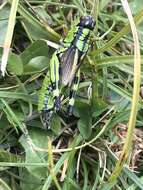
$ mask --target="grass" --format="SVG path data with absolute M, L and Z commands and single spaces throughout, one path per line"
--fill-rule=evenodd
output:
M 106 189 L 132 190 L 143 189 L 143 151 L 142 147 L 143 139 L 142 121 L 143 109 L 143 99 L 141 91 L 143 84 L 142 56 L 143 48 L 142 43 L 143 39 L 142 26 L 142 18 L 143 14 L 142 5 L 142 0 L 132 0 L 128 2 L 126 0 L 116 1 L 107 0 L 107 1 L 90 0 L 84 1 L 76 0 L 64 1 L 25 1 L 4 1 L 0 6 L 0 54 L 2 73 L 6 77 L 0 76 L 0 189 L 9 190 L 40 190 L 55 189 L 70 190 L 74 189 L 81 190 L 108 190 Z M 79 17 L 87 14 L 92 15 L 96 21 L 93 40 L 93 46 L 86 57 L 81 67 L 81 79 L 74 109 L 74 116 L 68 118 L 63 114 L 54 114 L 52 124 L 50 130 L 44 130 L 37 108 L 39 91 L 43 80 L 49 68 L 49 61 L 53 52 L 59 43 L 59 39 L 64 38 L 71 26 L 77 21 Z M 67 96 L 65 93 L 65 98 L 62 105 L 62 110 L 66 109 Z

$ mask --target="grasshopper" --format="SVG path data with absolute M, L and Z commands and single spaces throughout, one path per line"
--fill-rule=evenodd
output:
M 91 45 L 91 37 L 93 29 L 94 29 L 95 23 L 94 19 L 90 16 L 82 16 L 79 22 L 76 26 L 72 27 L 65 38 L 62 42 L 58 49 L 54 52 L 50 61 L 50 77 L 48 76 L 48 72 L 45 78 L 40 92 L 39 99 L 38 110 L 42 115 L 43 121 L 45 126 L 48 127 L 50 126 L 50 119 L 53 112 L 59 110 L 59 108 L 60 110 L 62 89 L 66 87 L 70 87 L 69 101 L 68 106 L 68 115 L 72 115 L 75 99 L 79 84 L 80 80 L 80 67 Z

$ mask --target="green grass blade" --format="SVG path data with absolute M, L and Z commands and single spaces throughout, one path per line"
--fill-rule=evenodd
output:
M 108 50 L 114 46 L 118 41 L 120 41 L 123 36 L 128 34 L 130 31 L 130 24 L 128 23 L 123 29 L 114 36 L 111 40 L 106 43 L 106 45 L 105 45 L 99 49 L 95 49 L 97 50 L 91 52 L 91 55 L 95 55 L 94 56 L 98 55 L 98 54 Z M 135 23 L 137 23 L 137 24 L 141 21 L 143 14 L 143 10 L 139 12 L 134 18 Z
M 3 190 L 11 190 L 11 189 L 1 178 L 0 180 L 0 189 Z
M 39 31 L 46 36 L 47 36 L 47 39 L 55 41 L 59 41 L 60 37 L 61 39 L 60 35 L 55 32 L 51 27 L 46 24 L 46 25 L 37 20 L 26 8 L 22 3 L 19 3 L 18 10 L 18 11 L 20 14 L 22 16 Z
M 33 101 L 32 100 L 32 98 L 28 95 L 24 93 L 11 92 L 5 91 L 0 91 L 0 98 L 4 98 L 17 99 L 21 99 L 27 102 Z
M 97 69 L 98 67 L 101 68 L 113 66 L 116 66 L 117 65 L 121 67 L 123 63 L 124 65 L 125 63 L 132 64 L 133 64 L 134 60 L 134 56 L 132 55 L 125 55 L 121 56 L 112 56 L 100 59 L 97 59 L 95 62 Z M 143 54 L 141 57 L 141 62 L 143 65 Z M 94 62 L 91 63 L 94 64 Z
M 82 163 L 84 175 L 83 178 L 84 176 L 84 184 L 82 189 L 85 190 L 87 190 L 88 180 L 88 172 L 86 164 L 84 160 L 82 159 L 81 161 Z

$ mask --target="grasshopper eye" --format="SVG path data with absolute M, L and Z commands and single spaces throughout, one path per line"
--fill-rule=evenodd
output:
M 79 26 L 87 28 L 91 30 L 93 30 L 95 25 L 95 22 L 92 16 L 82 16 L 81 18 L 80 16 L 80 21 Z

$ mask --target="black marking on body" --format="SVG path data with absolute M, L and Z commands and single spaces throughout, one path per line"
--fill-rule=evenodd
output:
M 69 99 L 71 99 L 73 97 L 74 98 L 76 94 L 76 91 L 75 90 L 71 90 L 70 92 Z
M 74 78 L 74 84 L 77 84 L 78 82 L 78 77 L 76 75 Z

